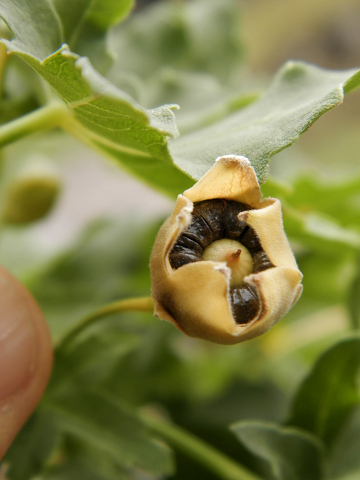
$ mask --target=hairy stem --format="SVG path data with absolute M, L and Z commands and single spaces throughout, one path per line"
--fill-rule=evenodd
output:
M 158 434 L 176 449 L 181 451 L 201 464 L 224 480 L 262 480 L 261 478 L 213 447 L 191 433 L 174 424 L 165 421 L 152 414 L 141 411 L 141 417 L 147 426 L 154 432 Z
M 103 319 L 104 318 L 114 314 L 126 311 L 134 311 L 153 312 L 153 301 L 151 297 L 139 297 L 137 298 L 124 299 L 106 305 L 97 309 L 85 317 L 57 343 L 56 348 L 59 349 L 69 342 L 82 331 L 91 325 Z
M 7 123 L 0 127 L 0 148 L 14 141 L 38 131 L 44 131 L 59 126 L 63 123 L 65 118 L 69 115 L 68 110 L 65 104 L 58 101 L 54 101 L 34 111 L 12 121 Z

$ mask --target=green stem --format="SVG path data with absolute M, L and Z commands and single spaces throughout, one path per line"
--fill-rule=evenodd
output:
M 7 60 L 7 55 L 6 48 L 4 44 L 0 43 L 0 97 L 2 94 L 2 87 L 3 75 L 5 67 Z
M 61 126 L 65 118 L 69 116 L 68 110 L 65 104 L 58 101 L 54 101 L 34 111 L 12 121 L 7 123 L 0 127 L 0 148 L 8 144 L 37 131 L 41 131 L 56 127 Z
M 101 320 L 105 317 L 118 313 L 126 311 L 136 311 L 153 312 L 153 301 L 151 297 L 139 297 L 137 298 L 133 298 L 121 300 L 108 304 L 94 311 L 85 317 L 56 344 L 56 349 L 62 348 L 65 344 L 69 343 L 72 339 L 89 326 Z
M 216 474 L 223 480 L 262 480 L 261 478 L 213 447 L 189 432 L 176 425 L 164 421 L 152 414 L 141 412 L 141 417 L 147 426 L 153 431 L 157 433 L 171 445 L 184 453 Z

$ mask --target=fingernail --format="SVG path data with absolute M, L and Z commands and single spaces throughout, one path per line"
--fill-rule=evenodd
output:
M 0 401 L 6 399 L 28 383 L 33 374 L 36 362 L 36 343 L 31 316 L 20 296 L 18 290 L 24 288 L 20 283 L 9 274 L 1 272 L 0 275 Z

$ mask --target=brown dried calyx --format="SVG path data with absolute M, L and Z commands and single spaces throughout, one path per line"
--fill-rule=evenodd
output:
M 191 188 L 179 196 L 173 212 L 159 231 L 151 256 L 150 263 L 155 314 L 159 318 L 171 321 L 182 331 L 190 336 L 225 344 L 237 343 L 264 333 L 285 314 L 298 299 L 302 290 L 301 281 L 302 277 L 283 229 L 280 201 L 273 198 L 261 199 L 261 192 L 255 173 L 248 160 L 244 157 L 229 155 L 218 159 L 213 167 Z

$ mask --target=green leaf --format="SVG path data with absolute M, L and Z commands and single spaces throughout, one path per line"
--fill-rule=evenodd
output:
M 75 1 L 65 0 L 55 0 L 54 5 L 62 21 L 64 37 L 64 41 L 76 52 L 76 45 L 80 38 L 82 33 L 91 26 L 96 27 L 100 32 L 104 32 L 124 18 L 130 11 L 134 4 L 134 0 L 79 0 Z
M 324 113 L 343 102 L 343 84 L 349 85 L 349 91 L 357 87 L 360 80 L 356 70 L 338 71 L 327 71 L 307 64 L 290 62 L 283 67 L 260 100 L 214 124 L 170 141 L 168 149 L 168 138 L 178 135 L 171 104 L 151 110 L 144 109 L 130 97 L 99 75 L 87 60 L 71 52 L 65 45 L 43 60 L 46 46 L 42 39 L 33 40 L 32 33 L 38 28 L 34 17 L 30 16 L 31 29 L 22 27 L 23 18 L 17 23 L 18 13 L 10 0 L 2 0 L 2 16 L 11 18 L 11 27 L 16 38 L 15 42 L 5 42 L 11 50 L 27 62 L 53 86 L 69 107 L 69 115 L 60 123 L 68 131 L 102 153 L 115 159 L 130 172 L 173 196 L 191 186 L 192 182 L 183 172 L 196 179 L 200 178 L 214 163 L 216 157 L 227 154 L 238 154 L 248 156 L 261 182 L 266 179 L 270 157 L 290 145 Z M 191 46 L 202 31 L 195 20 L 204 16 L 204 2 L 194 2 L 189 8 L 189 17 L 194 24 Z M 213 39 L 217 37 L 214 30 L 209 30 L 204 26 L 203 35 L 199 52 L 203 52 L 204 45 L 212 45 Z M 49 19 L 49 25 L 59 25 L 58 17 L 49 4 L 42 0 Z M 219 14 L 216 1 L 208 11 L 211 18 L 216 19 Z M 50 41 L 59 48 L 59 38 L 55 33 L 47 32 Z M 184 48 L 179 58 L 188 58 L 192 51 Z M 32 6 L 35 1 L 17 0 L 16 5 L 20 8 L 23 2 Z M 168 63 L 164 56 L 159 64 Z M 214 58 L 214 50 L 210 49 L 211 58 Z M 161 42 L 168 47 L 164 37 Z
M 151 439 L 143 423 L 137 416 L 126 409 L 118 402 L 103 395 L 92 391 L 83 390 L 79 392 L 74 391 L 60 399 L 47 397 L 46 406 L 54 415 L 61 430 L 77 437 L 104 454 L 114 459 L 117 463 L 125 468 L 136 467 L 152 473 L 160 474 L 171 473 L 172 469 L 172 463 L 170 453 L 168 449 Z
M 64 126 L 69 132 L 82 140 L 96 150 L 118 161 L 124 168 L 149 183 L 174 196 L 193 184 L 192 180 L 174 166 L 167 145 L 167 137 L 178 135 L 172 106 L 167 105 L 150 110 L 145 110 L 123 92 L 117 89 L 96 72 L 86 58 L 79 58 L 64 48 L 50 56 L 41 65 L 32 58 L 25 58 L 57 91 L 70 108 L 73 116 L 65 121 Z
M 210 74 L 195 72 L 186 72 L 168 67 L 164 67 L 143 86 L 144 91 L 137 94 L 145 105 L 150 105 L 175 102 L 182 107 L 176 112 L 176 121 L 181 134 L 186 133 L 204 127 L 222 119 L 236 111 L 244 108 L 259 98 L 260 92 L 253 89 L 249 91 L 244 87 L 231 87 L 221 84 L 216 77 Z
M 130 221 L 122 222 L 98 221 L 90 225 L 77 240 L 75 244 L 65 250 L 44 267 L 40 268 L 27 277 L 24 281 L 40 305 L 48 321 L 54 338 L 57 339 L 62 336 L 86 315 L 96 308 L 112 301 L 131 296 L 149 295 L 150 287 L 150 279 L 148 267 L 148 260 L 154 239 L 158 229 L 158 222 L 152 226 L 137 226 Z
M 334 253 L 328 252 L 320 252 L 316 249 L 298 255 L 298 261 L 299 267 L 304 275 L 304 291 L 303 295 L 316 301 L 324 300 L 328 306 L 338 303 L 343 303 L 347 301 L 349 296 L 349 289 L 353 281 L 354 269 L 354 262 L 356 258 L 356 253 L 350 251 L 346 251 L 345 246 L 343 254 L 336 252 L 336 244 L 332 245 Z M 296 237 L 291 238 L 296 241 Z M 314 237 L 313 242 L 317 241 Z
M 132 95 L 143 105 L 149 107 L 165 103 L 176 103 L 182 107 L 176 113 L 176 119 L 181 134 L 208 125 L 249 104 L 258 96 L 257 87 L 252 81 L 250 93 L 240 82 L 244 57 L 241 36 L 241 5 L 235 0 L 227 0 L 220 2 L 213 0 L 195 0 L 190 2 L 157 2 L 138 12 L 119 28 L 110 32 L 109 39 L 110 47 L 115 56 L 115 60 L 107 76 L 112 82 Z
M 357 480 L 360 476 L 360 458 L 359 454 L 360 434 L 360 407 L 357 407 L 353 415 L 351 415 L 351 420 L 345 427 L 343 432 L 338 437 L 329 460 L 329 479 L 340 480 Z
M 62 42 L 61 24 L 51 3 L 49 0 L 32 0 L 28 1 L 20 0 L 0 0 L 0 16 L 8 26 L 16 39 L 9 41 L 4 41 L 9 51 L 14 52 L 22 52 L 41 60 L 49 55 L 60 47 Z
M 57 445 L 59 433 L 51 415 L 39 408 L 30 418 L 21 430 L 7 452 L 4 458 L 4 462 L 9 465 L 6 477 L 10 480 L 27 480 L 34 477 L 41 471 L 54 448 Z
M 49 394 L 54 395 L 55 392 L 74 389 L 82 385 L 87 388 L 97 385 L 106 378 L 113 368 L 121 359 L 135 348 L 139 342 L 138 336 L 133 334 L 123 333 L 110 328 L 103 331 L 96 331 L 96 333 L 85 338 L 76 341 L 66 348 L 56 350 L 55 360 L 51 378 L 48 388 Z
M 102 71 L 108 67 L 111 61 L 111 57 L 107 49 L 107 30 L 114 25 L 122 20 L 127 16 L 134 5 L 134 0 L 77 0 L 76 2 L 67 0 L 55 0 L 54 5 L 61 19 L 63 28 L 64 42 L 68 44 L 71 50 L 83 56 L 88 56 L 93 64 L 97 69 Z
M 59 448 L 58 456 L 62 460 L 57 462 L 51 462 L 42 473 L 41 480 L 125 480 L 135 480 L 139 471 L 133 468 L 129 469 L 122 468 L 116 461 L 106 456 L 99 450 L 84 443 L 73 436 L 69 435 L 64 435 L 62 440 L 61 451 Z
M 286 207 L 284 204 L 285 218 L 284 222 L 286 231 L 290 238 L 295 238 L 303 244 L 317 250 L 331 252 L 339 248 L 338 257 L 343 253 L 341 249 L 347 248 L 355 252 L 360 249 L 360 231 L 354 228 L 350 228 L 342 227 L 337 220 L 317 212 L 313 212 L 305 214 L 295 211 L 287 211 Z
M 184 71 L 193 71 L 212 74 L 226 84 L 232 80 L 237 82 L 240 68 L 243 62 L 244 50 L 240 36 L 240 17 L 241 13 L 239 3 L 235 0 L 198 0 L 189 2 L 182 2 L 172 1 L 155 3 L 132 17 L 119 29 L 114 30 L 109 37 L 110 48 L 116 56 L 111 75 L 115 78 L 118 72 L 132 72 L 143 78 L 148 78 L 165 66 Z
M 11 26 L 16 39 L 15 42 L 4 42 L 12 52 L 18 55 L 36 70 L 58 93 L 69 107 L 69 114 L 62 123 L 63 127 L 93 148 L 121 163 L 125 168 L 149 183 L 174 196 L 192 185 L 192 180 L 177 168 L 173 164 L 167 145 L 167 138 L 178 134 L 172 106 L 167 105 L 150 110 L 144 109 L 130 97 L 115 87 L 98 73 L 86 58 L 70 52 L 67 46 L 62 47 L 43 60 L 44 52 L 49 53 L 43 40 L 31 43 L 33 31 L 37 29 L 38 21 L 32 16 L 26 17 L 26 23 L 32 23 L 32 29 L 23 27 L 24 20 L 13 7 L 12 0 L 2 0 L 0 12 L 4 19 L 15 19 Z M 50 27 L 57 22 L 57 14 L 44 4 L 44 11 L 48 13 Z M 37 5 L 37 1 L 18 0 L 16 4 L 20 12 L 22 3 L 31 7 L 33 3 Z M 52 47 L 59 41 L 51 33 Z
M 216 158 L 226 154 L 244 155 L 250 159 L 260 181 L 264 182 L 267 176 L 271 156 L 293 144 L 320 116 L 343 102 L 343 87 L 346 82 L 352 82 L 354 78 L 358 79 L 355 83 L 359 86 L 359 79 L 356 75 L 357 70 L 329 71 L 300 62 L 289 62 L 280 69 L 269 87 L 259 101 L 213 125 L 183 136 L 170 142 L 170 150 L 176 164 L 194 178 L 199 179 L 213 165 Z
M 344 90 L 345 94 L 351 93 L 353 91 L 359 87 L 360 79 L 360 71 L 358 71 L 356 75 L 355 75 L 345 82 L 344 86 Z
M 108 467 L 102 468 L 98 461 L 87 462 L 82 459 L 72 459 L 63 463 L 59 466 L 55 466 L 40 476 L 42 480 L 98 480 L 130 480 L 135 477 L 130 476 L 127 472 L 115 467 Z
M 360 336 L 353 336 L 338 343 L 325 352 L 318 360 L 309 375 L 303 382 L 294 398 L 288 424 L 301 428 L 317 435 L 328 445 L 332 443 L 343 427 L 350 413 L 360 401 L 359 391 L 357 382 L 360 364 Z
M 295 208 L 303 214 L 308 214 L 313 212 L 317 212 L 323 214 L 336 220 L 340 226 L 357 227 L 360 223 L 360 205 L 358 200 L 360 188 L 360 177 L 352 177 L 345 181 L 337 182 L 326 182 L 321 178 L 313 173 L 310 175 L 302 175 L 294 179 L 290 187 L 281 190 L 274 184 L 274 180 L 269 178 L 267 182 L 262 188 L 264 196 L 275 196 Z
M 252 453 L 259 457 L 264 461 L 269 473 L 268 478 L 274 480 L 319 480 L 324 478 L 323 457 L 323 451 L 321 443 L 316 438 L 298 429 L 282 427 L 271 423 L 251 421 L 243 421 L 232 425 L 231 428 L 242 444 Z

